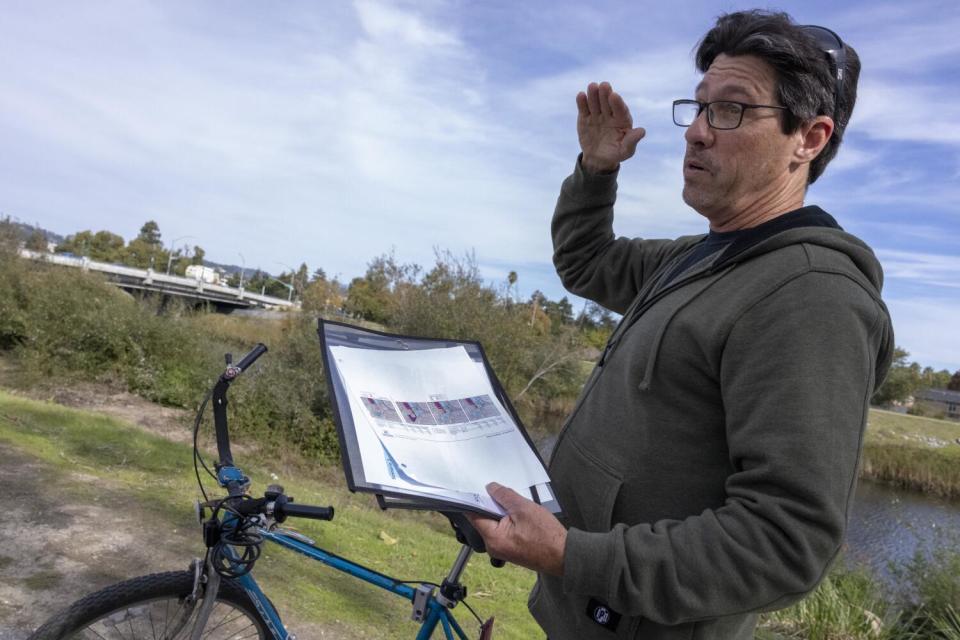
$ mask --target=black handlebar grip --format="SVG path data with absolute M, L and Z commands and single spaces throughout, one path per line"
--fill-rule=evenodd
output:
M 240 514 L 245 516 L 254 514 L 261 513 L 267 502 L 267 498 L 258 498 L 256 499 L 240 500 L 238 503 L 234 504 L 234 510 Z
M 332 520 L 334 516 L 334 509 L 332 506 L 326 507 L 303 505 L 287 502 L 281 505 L 278 501 L 275 511 L 282 512 L 282 518 L 291 517 L 298 517 L 321 520 Z M 277 520 L 282 522 L 282 519 L 278 517 Z
M 258 343 L 249 353 L 245 355 L 241 361 L 235 366 L 242 371 L 244 371 L 250 367 L 260 356 L 267 352 L 267 347 L 262 343 Z

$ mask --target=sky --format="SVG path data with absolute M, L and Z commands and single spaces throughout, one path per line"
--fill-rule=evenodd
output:
M 885 270 L 884 296 L 893 317 L 897 343 L 923 365 L 960 370 L 960 64 L 960 5 L 954 1 L 820 1 L 758 5 L 736 1 L 636 2 L 420 0 L 416 2 L 356 0 L 262 2 L 250 0 L 2 0 L 0 29 L 0 214 L 60 233 L 106 229 L 131 239 L 147 219 L 158 222 L 165 244 L 203 246 L 208 259 L 278 273 L 304 262 L 344 281 L 362 275 L 372 258 L 392 252 L 398 262 L 432 266 L 437 250 L 475 258 L 486 281 L 498 286 L 515 270 L 524 297 L 538 289 L 554 300 L 566 294 L 552 267 L 549 222 L 561 182 L 572 170 L 577 153 L 575 94 L 592 81 L 610 80 L 648 134 L 621 172 L 615 226 L 618 236 L 669 237 L 707 231 L 706 220 L 682 203 L 683 130 L 671 123 L 670 102 L 691 96 L 698 79 L 693 63 L 693 47 L 721 13 L 758 6 L 787 11 L 799 22 L 828 26 L 859 52 L 862 63 L 858 102 L 839 155 L 808 193 L 807 203 L 820 205 L 874 248 Z

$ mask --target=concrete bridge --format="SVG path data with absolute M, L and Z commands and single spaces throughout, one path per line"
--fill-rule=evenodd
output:
M 84 257 L 78 257 L 21 249 L 19 255 L 25 258 L 90 271 L 103 273 L 111 283 L 125 290 L 132 292 L 144 291 L 185 298 L 198 303 L 207 303 L 215 305 L 220 310 L 229 312 L 234 309 L 292 309 L 299 308 L 299 302 L 292 302 L 284 299 L 258 294 L 239 288 L 205 282 L 201 279 L 159 273 L 151 269 L 141 269 L 108 263 L 94 261 Z

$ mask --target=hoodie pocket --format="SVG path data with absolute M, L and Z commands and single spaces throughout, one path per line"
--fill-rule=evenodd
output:
M 556 490 L 569 525 L 590 532 L 605 532 L 610 530 L 614 523 L 614 506 L 623 482 L 620 476 L 582 448 L 573 438 L 567 438 L 563 445 L 555 454 L 555 462 L 551 469 L 552 485 Z

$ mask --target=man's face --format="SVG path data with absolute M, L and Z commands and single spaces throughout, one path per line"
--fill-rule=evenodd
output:
M 723 226 L 727 222 L 777 204 L 785 192 L 795 189 L 799 178 L 791 165 L 794 137 L 783 133 L 781 127 L 782 111 L 773 109 L 746 109 L 738 129 L 719 130 L 709 127 L 705 110 L 686 131 L 685 138 L 687 144 L 683 172 L 684 178 L 683 199 L 690 206 L 710 220 L 713 227 Z M 751 104 L 780 105 L 775 93 L 776 77 L 773 68 L 760 58 L 753 56 L 728 56 L 722 53 L 714 61 L 705 74 L 695 93 L 695 99 L 701 102 L 727 100 Z

